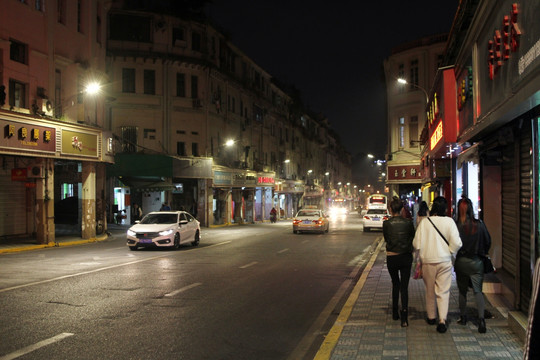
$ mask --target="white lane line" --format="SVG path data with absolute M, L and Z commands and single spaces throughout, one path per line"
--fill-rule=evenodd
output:
M 0 360 L 10 360 L 15 359 L 21 356 L 25 355 L 38 349 L 54 343 L 62 340 L 63 339 L 75 335 L 72 333 L 61 333 L 61 334 L 26 347 L 14 352 L 1 357 L 0 356 Z
M 283 253 L 289 251 L 289 248 L 284 248 L 286 249 L 283 249 L 277 252 L 277 253 L 281 254 L 279 253 Z
M 240 267 L 242 269 L 244 269 L 252 266 L 257 264 L 258 262 L 255 261 Z
M 176 290 L 170 293 L 164 295 L 164 296 L 169 297 L 175 296 L 176 295 L 187 290 L 200 286 L 203 283 L 196 283 L 192 284 Z
M 134 264 L 153 260 L 169 256 L 172 256 L 169 254 L 165 254 L 161 255 L 155 256 L 148 258 L 131 261 L 126 263 L 118 264 L 110 266 L 87 271 L 77 273 L 40 281 L 15 286 L 2 289 L 0 289 L 0 293 L 36 285 L 39 285 L 56 281 L 94 273 L 100 272 L 106 270 L 112 269 Z M 196 249 L 202 250 L 230 243 L 232 241 L 226 241 L 220 243 L 204 247 L 198 248 Z
M 302 244 L 309 242 L 309 240 L 305 240 L 301 242 L 303 243 Z

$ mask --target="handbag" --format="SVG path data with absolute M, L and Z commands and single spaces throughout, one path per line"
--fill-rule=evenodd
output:
M 415 257 L 414 264 L 414 265 L 413 279 L 422 279 L 423 277 L 422 268 L 422 264 L 418 254 L 418 252 Z
M 495 271 L 494 267 L 491 260 L 489 256 L 485 255 L 487 256 L 481 256 L 481 259 L 483 263 L 483 266 L 484 274 L 487 274 Z

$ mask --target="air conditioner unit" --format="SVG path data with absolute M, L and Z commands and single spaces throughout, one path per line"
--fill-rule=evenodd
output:
M 42 113 L 48 116 L 53 116 L 53 108 L 54 108 L 53 104 L 50 100 L 46 99 L 43 99 L 42 102 Z
M 44 178 L 44 167 L 40 160 L 39 159 L 33 161 L 29 164 L 27 166 L 27 178 Z

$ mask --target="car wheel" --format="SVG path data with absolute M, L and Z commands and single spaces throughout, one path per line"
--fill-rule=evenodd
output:
M 199 231 L 197 230 L 194 237 L 194 241 L 191 243 L 193 247 L 194 246 L 198 246 L 200 241 L 200 238 Z
M 131 251 L 135 251 L 139 248 L 137 246 L 128 246 Z
M 179 233 L 176 233 L 174 239 L 174 244 L 173 246 L 175 250 L 179 249 L 180 247 L 180 237 Z
M 325 231 L 327 234 L 329 231 L 329 225 L 328 225 Z
M 365 232 L 369 231 L 369 228 L 365 227 L 363 229 L 364 233 Z
M 293 233 L 296 234 L 299 232 L 297 230 L 293 230 Z

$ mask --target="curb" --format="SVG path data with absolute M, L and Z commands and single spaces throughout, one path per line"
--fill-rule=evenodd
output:
M 98 237 L 87 239 L 76 240 L 72 241 L 60 242 L 50 242 L 47 244 L 40 244 L 32 245 L 21 247 L 15 247 L 7 249 L 0 249 L 0 254 L 6 253 L 10 253 L 26 251 L 42 249 L 46 248 L 59 247 L 71 246 L 83 244 L 88 243 L 99 242 L 108 239 L 109 235 L 105 234 Z
M 336 346 L 345 325 L 349 317 L 367 279 L 376 260 L 384 241 L 381 239 L 358 281 L 340 312 L 336 321 L 328 333 L 313 360 L 325 360 L 330 359 L 333 350 Z

